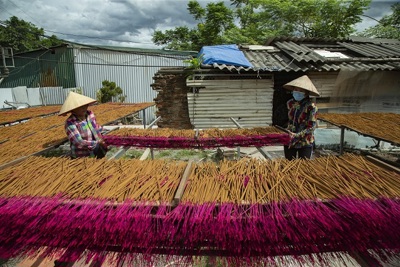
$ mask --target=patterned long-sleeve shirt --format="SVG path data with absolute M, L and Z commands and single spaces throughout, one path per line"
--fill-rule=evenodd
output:
M 292 99 L 287 102 L 289 120 L 287 129 L 295 134 L 289 143 L 289 147 L 294 148 L 308 147 L 313 145 L 314 141 L 314 131 L 316 127 L 318 110 L 317 106 L 308 98 L 306 98 L 301 101 L 297 101 Z
M 101 127 L 97 124 L 96 119 L 94 113 L 88 110 L 86 114 L 86 120 L 79 120 L 75 115 L 71 114 L 69 118 L 66 121 L 65 126 L 65 130 L 67 135 L 70 142 L 71 152 L 71 158 L 84 157 L 94 157 L 94 151 L 97 146 L 99 146 L 99 140 L 103 138 L 101 134 Z

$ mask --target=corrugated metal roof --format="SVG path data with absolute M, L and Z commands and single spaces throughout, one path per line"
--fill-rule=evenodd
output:
M 326 58 L 314 52 L 314 50 L 309 48 L 306 46 L 297 44 L 291 41 L 287 42 L 278 42 L 274 44 L 282 51 L 289 55 L 291 58 L 299 62 L 324 62 Z
M 397 70 L 399 69 L 399 65 L 397 66 L 390 64 L 373 63 L 355 62 L 344 62 L 342 63 L 327 63 L 317 68 L 311 69 L 309 70 L 318 71 L 339 71 L 342 69 L 357 71 L 363 70 L 364 71 L 368 71 L 383 70 L 388 71 Z
M 317 37 L 319 38 L 313 37 L 295 37 L 291 36 L 287 37 L 283 36 L 277 36 L 279 37 L 274 37 L 269 39 L 265 44 L 266 45 L 270 45 L 274 43 L 279 41 L 286 42 L 290 42 L 290 41 L 298 43 L 298 42 L 305 43 L 305 42 L 312 43 L 333 43 L 339 41 L 346 41 L 351 39 L 345 38 L 341 39 L 329 38 Z
M 272 71 L 270 72 L 283 71 L 306 71 L 307 67 L 301 64 L 295 64 L 294 61 L 285 55 L 278 52 L 281 50 L 276 50 L 272 52 L 263 50 L 258 50 L 254 51 L 250 50 L 243 50 L 243 53 L 253 66 L 253 70 Z
M 96 49 L 104 51 L 105 50 L 117 52 L 127 53 L 138 54 L 150 54 L 155 55 L 174 56 L 185 56 L 189 57 L 192 56 L 196 56 L 198 53 L 198 51 L 182 51 L 163 49 L 151 49 L 143 48 L 129 47 L 109 46 L 87 45 L 71 44 L 71 48 L 72 47 L 76 49 L 87 49 L 94 50 Z
M 226 64 L 215 64 L 211 67 L 221 69 L 227 69 L 231 71 L 254 71 L 277 72 L 338 71 L 343 68 L 360 71 L 385 70 L 385 71 L 400 70 L 400 41 L 389 39 L 380 39 L 360 38 L 354 37 L 346 39 L 307 38 L 285 37 L 270 39 L 266 44 L 266 49 L 262 49 L 261 46 L 254 50 L 249 46 L 244 46 L 240 47 L 246 57 L 252 64 L 253 68 L 246 68 L 224 65 Z M 336 57 L 326 57 L 314 51 L 314 49 L 324 50 L 328 52 L 333 52 Z M 337 57 L 338 52 L 341 53 L 342 57 Z
M 398 44 L 382 44 L 381 46 L 392 50 L 400 53 L 400 43 L 396 43 Z
M 396 57 L 400 57 L 400 52 L 397 52 L 391 49 L 386 48 L 381 45 L 365 43 L 347 43 L 339 42 L 340 45 L 350 50 L 358 53 L 367 57 L 374 58 L 379 58 Z

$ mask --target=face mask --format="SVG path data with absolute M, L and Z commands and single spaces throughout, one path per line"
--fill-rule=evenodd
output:
M 293 91 L 293 97 L 296 101 L 300 101 L 304 99 L 305 98 L 305 94 L 301 92 L 297 91 Z

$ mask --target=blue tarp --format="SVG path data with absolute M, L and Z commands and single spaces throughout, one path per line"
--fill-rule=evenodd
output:
M 219 64 L 223 64 L 236 66 L 249 67 L 253 67 L 251 63 L 247 59 L 244 55 L 242 51 L 240 51 L 237 45 L 233 44 L 231 45 L 227 45 L 205 46 L 203 47 L 198 54 L 198 57 L 203 57 L 203 64 L 211 65 L 215 63 Z

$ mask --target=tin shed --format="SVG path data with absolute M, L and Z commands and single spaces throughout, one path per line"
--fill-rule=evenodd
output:
M 201 69 L 196 71 L 195 81 L 188 79 L 187 86 L 194 88 L 194 93 L 188 93 L 189 111 L 194 110 L 189 115 L 195 127 L 216 127 L 211 117 L 216 116 L 225 121 L 232 117 L 246 118 L 253 123 L 243 121 L 245 126 L 261 126 L 269 124 L 283 125 L 287 119 L 286 101 L 291 97 L 287 90 L 282 89 L 282 85 L 305 74 L 309 76 L 322 95 L 316 98 L 320 112 L 356 112 L 369 111 L 400 112 L 400 41 L 388 39 L 353 38 L 345 39 L 299 38 L 286 38 L 278 37 L 267 41 L 264 46 L 243 45 L 238 47 L 247 60 L 251 63 L 251 67 L 226 63 L 226 61 L 216 61 L 202 65 Z M 252 85 L 262 84 L 265 94 L 260 93 L 259 89 L 245 90 Z M 226 102 L 217 103 L 219 98 L 213 97 L 218 92 L 226 97 Z M 239 90 L 244 95 L 235 100 L 235 90 Z M 258 105 L 258 99 L 263 99 L 262 105 Z M 253 112 L 253 107 L 257 107 L 258 112 Z M 207 111 L 202 111 L 203 107 L 207 107 Z M 238 103 L 243 104 L 241 109 Z
M 11 88 L 22 86 L 29 88 L 38 88 L 44 96 L 45 104 L 59 104 L 63 102 L 70 88 L 80 88 L 85 95 L 96 99 L 96 93 L 102 86 L 102 80 L 113 81 L 123 89 L 123 93 L 126 97 L 125 102 L 131 103 L 152 102 L 157 95 L 150 87 L 154 73 L 163 67 L 185 66 L 184 60 L 195 56 L 198 52 L 165 50 L 159 49 L 148 49 L 81 45 L 72 43 L 46 49 L 42 49 L 14 55 L 15 68 L 10 69 L 10 75 L 0 84 L 0 88 Z M 154 119 L 154 114 L 149 114 L 148 121 Z M 57 88 L 52 90 L 47 88 Z

